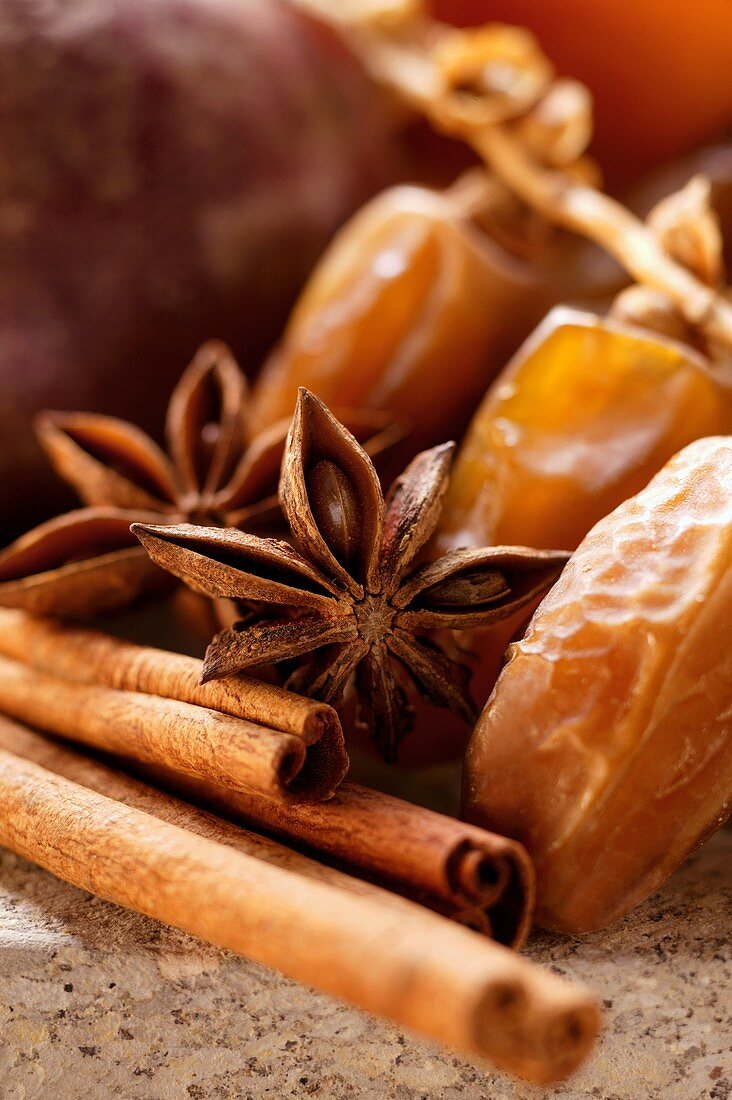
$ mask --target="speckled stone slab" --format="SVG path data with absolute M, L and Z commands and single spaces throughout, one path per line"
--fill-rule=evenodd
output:
M 610 930 L 579 939 L 537 934 L 527 952 L 536 960 L 593 986 L 605 1003 L 605 1032 L 594 1058 L 577 1076 L 553 1090 L 534 1089 L 459 1058 L 238 958 L 83 894 L 7 853 L 0 852 L 0 1097 L 4 1100 L 90 1100 L 113 1097 L 135 1100 L 243 1100 L 254 1098 L 316 1097 L 331 1100 L 535 1100 L 547 1096 L 578 1100 L 728 1100 L 732 1095 L 732 831 L 714 837 L 656 896 Z

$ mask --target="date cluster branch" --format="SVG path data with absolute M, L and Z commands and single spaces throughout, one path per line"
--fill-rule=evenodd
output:
M 590 239 L 616 258 L 636 282 L 667 294 L 689 324 L 703 331 L 712 342 L 732 350 L 732 306 L 717 289 L 707 286 L 666 252 L 653 230 L 621 204 L 592 185 L 579 181 L 562 168 L 544 166 L 506 121 L 471 121 L 459 107 L 434 58 L 442 43 L 460 33 L 431 19 L 414 0 L 356 0 L 348 5 L 330 0 L 300 0 L 301 4 L 338 25 L 376 78 L 394 91 L 399 98 L 422 113 L 437 130 L 468 142 L 492 171 L 518 197 L 552 223 Z

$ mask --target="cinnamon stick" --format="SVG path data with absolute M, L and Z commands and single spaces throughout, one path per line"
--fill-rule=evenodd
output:
M 509 945 L 521 947 L 530 929 L 534 902 L 534 875 L 530 860 L 521 844 L 354 784 L 344 784 L 327 806 L 275 805 L 270 797 L 223 788 L 189 767 L 187 775 L 179 768 L 164 775 L 170 783 L 226 812 L 379 878 Z M 132 645 L 103 634 L 0 608 L 0 654 L 29 661 L 36 669 L 90 684 L 97 682 L 149 693 L 196 702 L 224 713 L 266 717 L 265 704 L 273 699 L 278 722 L 288 721 L 290 731 L 306 728 L 323 706 L 245 677 L 199 685 L 201 662 L 163 651 Z M 12 713 L 18 718 L 68 737 L 166 767 L 175 766 L 172 759 L 143 757 L 134 742 L 128 740 L 120 750 L 87 737 L 71 720 L 61 728 L 51 720 L 48 712 L 34 720 L 28 707 L 18 708 L 17 700 Z M 0 710 L 9 710 L 2 675 L 0 660 Z M 111 722 L 101 719 L 102 729 L 108 730 Z M 153 721 L 147 709 L 142 721 Z
M 0 843 L 78 887 L 247 956 L 295 978 L 466 1052 L 492 1058 L 497 1065 L 541 1084 L 555 1081 L 574 1069 L 590 1050 L 598 1028 L 598 1011 L 592 997 L 502 947 L 406 902 L 397 909 L 268 863 L 99 794 L 4 750 L 0 750 Z
M 51 675 L 80 683 L 105 685 L 118 691 L 147 694 L 205 708 L 243 720 L 238 727 L 239 757 L 248 786 L 270 797 L 308 801 L 329 798 L 345 775 L 349 764 L 337 712 L 325 704 L 296 695 L 275 686 L 243 676 L 201 685 L 202 662 L 190 657 L 129 643 L 106 635 L 12 609 L 0 608 L 0 653 Z M 24 713 L 15 716 L 38 725 L 45 725 Z M 181 746 L 181 752 L 193 751 L 191 739 Z M 177 741 L 183 738 L 183 727 L 176 734 Z M 163 707 L 160 714 L 171 713 Z
M 0 715 L 0 748 L 33 762 L 52 772 L 91 790 L 203 837 L 228 845 L 244 853 L 319 881 L 324 881 L 354 893 L 377 897 L 382 903 L 397 907 L 406 904 L 409 911 L 412 907 L 402 897 L 310 858 L 272 839 L 225 820 L 170 795 L 102 762 Z
M 530 930 L 535 900 L 535 875 L 529 855 L 520 843 L 402 800 L 350 782 L 343 783 L 333 798 L 324 804 L 280 805 L 252 794 L 233 792 L 197 778 L 156 770 L 155 778 L 228 816 L 247 823 L 357 869 L 430 904 L 429 898 L 442 900 L 444 912 L 492 936 L 496 941 L 517 948 L 523 945 Z
M 132 757 L 144 762 L 170 766 L 181 772 L 200 777 L 234 791 L 256 790 L 266 798 L 294 799 L 302 795 L 296 781 L 305 757 L 305 746 L 299 738 L 183 702 L 60 679 L 35 670 L 26 665 L 0 657 L 0 711 L 20 721 L 98 749 Z

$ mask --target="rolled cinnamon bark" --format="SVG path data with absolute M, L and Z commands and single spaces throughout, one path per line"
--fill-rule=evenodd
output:
M 492 1058 L 497 1065 L 541 1084 L 557 1080 L 577 1066 L 592 1046 L 598 1027 L 598 1009 L 588 992 L 572 987 L 506 949 L 406 902 L 398 910 L 273 865 L 103 796 L 6 751 L 0 749 L 0 843 L 81 888 L 278 969 L 284 973 L 467 1052 Z
M 303 739 L 185 702 L 65 680 L 39 672 L 19 662 L 0 658 L 0 711 L 20 721 L 98 749 L 127 756 L 150 763 L 162 764 L 238 791 L 257 790 L 264 798 L 289 800 L 304 796 L 297 782 L 306 755 Z
M 524 943 L 531 926 L 535 896 L 535 875 L 529 855 L 520 843 L 374 790 L 346 781 L 326 804 L 282 805 L 246 792 L 235 792 L 195 777 L 155 769 L 155 779 L 233 818 L 266 830 L 365 873 L 431 905 L 432 898 L 444 912 L 488 934 L 501 943 L 517 948 Z
M 8 608 L 0 608 L 0 654 L 52 675 L 86 684 L 101 684 L 122 691 L 149 694 L 196 705 L 245 720 L 269 731 L 278 731 L 302 742 L 299 749 L 286 739 L 263 735 L 255 749 L 261 765 L 273 776 L 282 758 L 277 747 L 287 746 L 289 774 L 280 773 L 273 785 L 268 779 L 263 793 L 309 800 L 329 799 L 347 772 L 348 762 L 340 721 L 332 707 L 243 675 L 201 685 L 202 662 L 195 658 L 129 643 L 105 634 Z
M 120 750 L 99 741 L 99 726 L 108 731 L 109 721 L 97 723 L 93 741 L 71 720 L 62 729 L 48 717 L 30 717 L 31 709 L 15 701 L 14 716 L 58 734 L 163 767 L 163 779 L 224 811 L 377 877 L 508 945 L 520 948 L 531 926 L 535 892 L 533 866 L 521 844 L 355 784 L 344 784 L 326 807 L 274 803 L 264 787 L 265 796 L 222 787 L 194 769 L 164 771 L 175 762 L 141 755 L 137 742 L 128 739 Z M 318 723 L 327 723 L 331 708 L 245 677 L 199 685 L 201 661 L 124 642 L 98 633 L 0 607 L 0 654 L 30 662 L 37 669 L 68 679 L 185 700 L 225 713 L 277 722 L 295 735 L 299 729 L 304 736 Z M 321 760 L 313 754 L 305 775 L 312 774 Z M 0 709 L 10 710 L 3 702 L 2 664 L 0 660 Z M 260 735 L 252 750 L 265 751 L 266 742 Z M 272 717 L 266 710 L 272 701 Z M 329 742 L 325 733 L 320 744 Z
M 52 772 L 100 794 L 203 837 L 228 845 L 244 853 L 319 881 L 324 881 L 356 894 L 369 895 L 392 907 L 406 906 L 409 912 L 413 908 L 404 898 L 310 858 L 272 839 L 225 820 L 172 796 L 94 758 L 74 750 L 56 740 L 0 715 L 0 748 L 35 763 Z

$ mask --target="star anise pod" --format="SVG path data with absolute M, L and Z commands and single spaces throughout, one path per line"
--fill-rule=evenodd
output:
M 567 553 L 514 547 L 456 550 L 433 562 L 413 565 L 437 523 L 446 489 L 454 444 L 448 444 L 420 453 L 393 485 L 385 501 L 372 462 L 356 440 L 314 395 L 301 389 L 282 464 L 280 496 L 295 546 L 237 531 L 187 525 L 163 527 L 139 523 L 132 528 L 155 561 L 201 593 L 234 600 L 254 614 L 214 637 L 205 657 L 204 680 L 220 679 L 258 665 L 295 662 L 287 686 L 337 705 L 354 672 L 362 722 L 368 726 L 385 759 L 393 760 L 413 717 L 402 681 L 407 675 L 426 698 L 472 722 L 477 715 L 468 691 L 470 669 L 448 656 L 437 640 L 437 632 L 486 626 L 508 616 L 551 586 L 568 558 Z
M 170 399 L 166 425 L 168 454 L 136 426 L 110 416 L 73 412 L 46 412 L 37 417 L 36 432 L 54 468 L 77 492 L 85 506 L 41 525 L 0 553 L 0 604 L 22 607 L 32 611 L 82 617 L 125 607 L 144 595 L 171 585 L 171 578 L 156 568 L 129 530 L 132 522 L 178 523 L 184 521 L 276 531 L 284 526 L 277 499 L 277 484 L 289 421 L 281 422 L 252 437 L 247 424 L 247 381 L 227 347 L 216 340 L 203 345 L 183 374 Z M 349 410 L 343 415 L 353 430 L 374 454 L 402 436 L 388 413 Z

